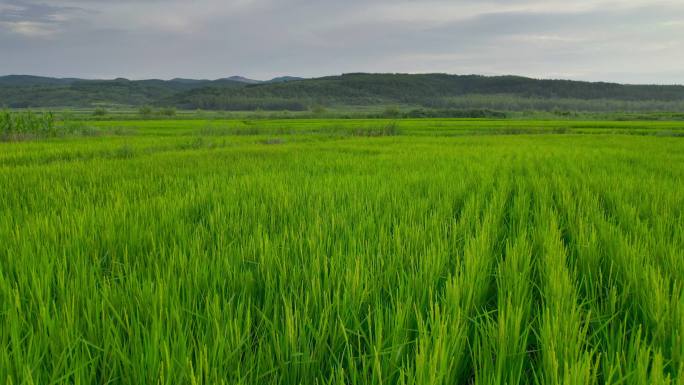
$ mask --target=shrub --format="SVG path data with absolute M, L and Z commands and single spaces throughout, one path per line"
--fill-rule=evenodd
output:
M 153 113 L 153 111 L 151 107 L 149 106 L 141 106 L 138 111 L 139 115 L 146 117 L 148 117 L 152 115 Z
M 326 108 L 324 106 L 320 105 L 314 105 L 311 110 L 313 114 L 320 115 L 325 113 L 326 112 Z
M 401 112 L 397 108 L 393 107 L 388 107 L 382 112 L 382 117 L 389 118 L 397 118 L 401 116 Z
M 164 107 L 166 108 L 161 108 L 159 111 L 159 115 L 164 116 L 175 116 L 176 114 L 176 109 L 173 107 Z

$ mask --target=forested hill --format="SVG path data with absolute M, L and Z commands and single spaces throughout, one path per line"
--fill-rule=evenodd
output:
M 245 83 L 227 79 L 212 81 L 207 80 L 175 79 L 169 81 L 159 80 L 145 80 L 133 81 L 121 78 L 110 80 L 59 79 L 31 76 L 13 75 L 0 78 L 0 106 L 16 108 L 37 107 L 89 107 L 100 105 L 138 106 L 156 104 L 161 100 L 195 88 L 206 87 L 210 85 L 223 88 L 242 87 Z
M 386 105 L 411 105 L 425 107 L 443 108 L 463 106 L 474 107 L 479 103 L 486 107 L 501 105 L 505 109 L 514 109 L 522 106 L 543 108 L 554 105 L 554 101 L 576 101 L 581 108 L 582 104 L 627 109 L 638 106 L 650 106 L 656 109 L 672 109 L 684 105 L 684 86 L 628 85 L 560 80 L 542 80 L 513 76 L 499 76 L 491 77 L 472 75 L 422 74 L 365 74 L 360 73 L 309 79 L 283 77 L 264 82 L 238 77 L 215 80 L 197 80 L 187 79 L 130 81 L 125 79 L 105 80 L 56 79 L 25 76 L 0 77 L 0 106 L 17 107 L 85 107 L 99 104 L 137 106 L 143 105 L 172 106 L 177 108 L 243 110 L 261 109 L 270 110 L 303 110 L 313 106 Z

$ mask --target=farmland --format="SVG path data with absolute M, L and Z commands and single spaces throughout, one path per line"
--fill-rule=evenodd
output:
M 10 384 L 655 384 L 684 383 L 684 122 L 424 119 L 408 120 L 137 120 L 73 122 L 68 135 L 0 142 L 0 381 Z

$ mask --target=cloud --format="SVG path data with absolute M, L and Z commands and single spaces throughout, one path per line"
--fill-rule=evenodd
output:
M 23 35 L 29 37 L 49 37 L 56 33 L 55 29 L 49 24 L 45 23 L 25 21 L 19 21 L 17 22 L 0 22 L 0 24 L 6 28 L 13 33 Z
M 31 38 L 43 38 L 52 37 L 60 32 L 64 24 L 68 23 L 76 17 L 80 15 L 86 11 L 81 8 L 69 6 L 56 6 L 28 1 L 10 0 L 0 1 L 0 29 L 3 29 L 11 33 Z
M 511 73 L 541 77 L 555 77 L 636 82 L 684 83 L 678 64 L 684 62 L 684 42 L 678 38 L 684 31 L 684 3 L 671 1 L 623 0 L 450 0 L 348 0 L 343 2 L 331 0 L 51 0 L 48 5 L 41 1 L 0 0 L 0 52 L 12 52 L 11 59 L 0 62 L 0 73 L 23 72 L 68 76 L 187 77 L 220 77 L 235 74 L 264 78 L 285 74 L 313 76 L 356 71 L 479 73 L 491 74 Z
M 35 3 L 30 1 L 8 0 L 2 0 L 0 3 L 0 21 L 7 22 L 46 22 L 44 23 L 65 21 L 71 14 L 84 12 L 84 8 L 63 5 L 59 6 L 49 5 L 42 3 Z

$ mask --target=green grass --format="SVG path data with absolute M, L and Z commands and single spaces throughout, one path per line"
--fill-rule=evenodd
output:
M 90 135 L 77 134 L 48 139 L 0 143 L 0 383 L 15 384 L 684 384 L 684 139 L 682 122 L 491 121 L 442 119 L 438 120 L 299 120 L 115 121 L 86 123 Z

